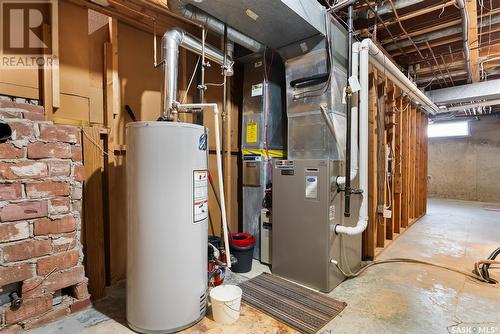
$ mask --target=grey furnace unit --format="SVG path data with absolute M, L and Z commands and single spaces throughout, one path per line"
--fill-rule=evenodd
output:
M 260 259 L 260 216 L 266 189 L 272 182 L 272 169 L 273 161 L 284 158 L 284 131 L 287 127 L 282 124 L 286 119 L 283 115 L 283 103 L 282 88 L 284 84 L 284 67 L 279 55 L 267 49 L 265 53 L 250 56 L 244 67 L 243 102 L 242 133 L 243 173 L 242 191 L 243 201 L 243 220 L 242 224 L 243 232 L 248 232 L 255 236 L 257 241 L 254 250 L 254 258 Z M 271 224 L 265 225 L 271 230 Z
M 353 236 L 335 235 L 334 225 L 353 226 L 357 224 L 360 201 L 360 196 L 351 196 L 351 218 L 345 218 L 343 214 L 344 194 L 338 191 L 335 177 L 345 175 L 345 162 L 346 106 L 342 101 L 343 92 L 347 79 L 347 46 L 345 30 L 332 20 L 329 29 L 329 42 L 320 34 L 281 49 L 280 52 L 285 59 L 288 130 L 288 160 L 281 160 L 274 165 L 273 182 L 273 237 L 272 250 L 273 254 L 272 273 L 327 293 L 345 279 L 335 265 L 336 261 L 346 270 L 359 268 L 361 261 L 361 235 Z M 327 108 L 327 115 L 334 128 L 333 136 L 320 110 L 320 106 Z M 352 188 L 357 188 L 358 178 L 352 181 Z
M 300 159 L 292 161 L 282 160 L 275 165 L 273 179 L 273 252 L 272 273 L 324 292 L 329 292 L 345 279 L 331 260 L 338 261 L 344 269 L 348 266 L 352 270 L 359 268 L 361 259 L 361 235 L 353 236 L 344 236 L 336 235 L 331 228 L 343 221 L 343 193 L 336 192 L 331 181 L 338 175 L 342 175 L 344 167 L 341 162 L 328 159 Z M 351 206 L 351 217 L 348 221 L 344 220 L 343 225 L 350 226 L 356 225 L 359 207 L 359 197 L 353 195 Z

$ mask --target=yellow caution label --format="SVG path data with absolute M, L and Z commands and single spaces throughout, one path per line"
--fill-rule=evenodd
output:
M 259 149 L 246 149 L 242 151 L 243 155 L 253 155 L 268 156 L 272 158 L 284 158 L 285 154 L 283 150 L 267 150 L 267 152 L 264 148 L 263 150 Z
M 249 143 L 257 143 L 258 139 L 258 125 L 253 120 L 249 122 L 246 127 L 246 142 Z

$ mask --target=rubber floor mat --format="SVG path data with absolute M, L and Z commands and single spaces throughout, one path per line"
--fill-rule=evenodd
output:
M 303 333 L 315 333 L 323 327 L 340 313 L 348 304 L 335 300 L 326 296 L 270 274 L 264 273 L 239 285 L 243 291 L 243 300 L 247 303 L 276 319 Z

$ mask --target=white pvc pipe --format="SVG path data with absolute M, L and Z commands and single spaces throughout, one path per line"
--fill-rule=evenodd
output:
M 351 235 L 360 234 L 365 230 L 368 224 L 368 116 L 369 112 L 368 107 L 369 71 L 368 64 L 370 63 L 392 80 L 395 84 L 406 92 L 415 100 L 420 103 L 427 112 L 434 114 L 441 110 L 401 72 L 383 53 L 370 39 L 364 39 L 358 49 L 359 55 L 359 65 L 360 83 L 361 89 L 359 95 L 359 112 L 360 116 L 359 127 L 360 134 L 359 141 L 359 185 L 363 195 L 359 215 L 358 223 L 353 227 L 349 227 L 338 225 L 335 226 L 335 232 Z M 353 61 L 355 58 L 355 50 L 353 47 Z
M 358 173 L 358 147 L 359 143 L 358 136 L 358 105 L 359 97 L 358 101 L 353 101 L 350 112 L 351 114 L 351 160 L 350 179 L 351 181 L 355 179 Z M 358 74 L 359 52 L 360 44 L 359 42 L 355 42 L 352 47 L 352 77 L 358 78 Z M 346 176 L 341 176 L 336 179 L 337 185 L 344 185 L 346 181 Z
M 335 232 L 350 235 L 354 235 L 362 233 L 366 228 L 368 224 L 368 83 L 368 48 L 361 45 L 361 48 L 355 53 L 353 52 L 353 62 L 359 55 L 359 70 L 360 84 L 361 88 L 359 94 L 359 112 L 360 116 L 359 121 L 359 187 L 362 192 L 361 206 L 360 206 L 358 222 L 355 227 L 350 227 L 338 225 L 335 226 Z
M 369 62 L 375 66 L 378 70 L 391 79 L 396 85 L 402 89 L 422 106 L 426 112 L 435 115 L 436 113 L 446 111 L 441 109 L 426 96 L 414 83 L 410 81 L 390 59 L 384 55 L 384 53 L 369 39 L 364 39 L 361 43 L 361 49 L 368 48 L 370 57 Z
M 217 168 L 219 188 L 221 212 L 223 224 L 224 240 L 224 245 L 226 253 L 226 263 L 228 268 L 232 267 L 231 266 L 231 262 L 230 253 L 228 232 L 226 211 L 223 180 L 222 165 L 221 149 L 219 123 L 219 114 L 218 105 L 215 103 L 197 103 L 193 104 L 181 104 L 177 106 L 180 109 L 190 109 L 201 108 L 199 109 L 209 108 L 213 109 L 214 113 L 215 132 L 216 154 Z

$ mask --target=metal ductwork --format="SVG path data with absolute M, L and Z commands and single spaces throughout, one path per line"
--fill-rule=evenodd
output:
M 220 35 L 224 35 L 224 23 L 201 10 L 191 5 L 188 5 L 179 0 L 168 0 L 169 7 L 173 12 L 182 16 L 192 21 L 202 25 L 207 29 L 212 31 Z M 248 36 L 230 27 L 227 27 L 227 33 L 228 39 L 254 52 L 263 51 L 265 47 L 264 45 Z
M 227 75 L 233 74 L 232 65 L 232 60 L 228 59 L 226 64 L 224 64 L 224 54 L 219 50 L 212 46 L 207 44 L 203 45 L 201 40 L 186 32 L 179 28 L 175 28 L 166 32 L 162 38 L 162 58 L 164 78 L 162 88 L 162 116 L 169 120 L 172 120 L 172 111 L 177 98 L 178 67 L 179 47 L 182 47 L 196 54 L 200 55 L 204 52 L 205 58 L 215 62 L 224 66 Z
M 169 7 L 174 13 L 203 26 L 221 35 L 223 34 L 224 22 L 228 27 L 228 38 L 254 52 L 261 51 L 267 46 L 278 50 L 283 47 L 318 34 L 325 35 L 325 8 L 315 0 L 274 0 L 270 1 L 256 0 L 169 0 Z
M 462 26 L 463 44 L 464 59 L 467 75 L 467 81 L 469 84 L 472 80 L 472 75 L 470 53 L 471 53 L 469 45 L 468 34 L 468 27 L 469 23 L 468 20 L 468 16 L 466 6 L 464 0 L 456 0 L 456 3 L 460 10 L 462 22 Z

